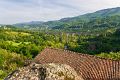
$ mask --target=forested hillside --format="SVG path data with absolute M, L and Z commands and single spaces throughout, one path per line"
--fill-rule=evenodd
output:
M 23 29 L 25 30 L 14 28 L 7 28 L 3 29 L 1 26 L 0 33 L 0 47 L 3 49 L 9 50 L 11 52 L 15 52 L 21 54 L 30 58 L 31 58 L 35 57 L 38 53 L 46 47 L 63 48 L 66 46 L 67 46 L 67 49 L 73 50 L 79 52 L 91 54 L 98 54 L 102 52 L 118 52 L 120 50 L 119 47 L 119 33 L 120 35 L 119 28 L 110 28 L 103 30 L 100 32 L 86 32 L 84 31 L 79 33 L 73 32 L 59 32 L 52 30 L 48 31 L 38 31 Z
M 17 26 L 27 28 L 36 28 L 34 29 L 38 28 L 41 29 L 45 28 L 44 29 L 48 28 L 52 29 L 50 28 L 55 29 L 63 29 L 61 30 L 66 29 L 66 30 L 70 29 L 68 30 L 75 29 L 79 29 L 79 30 L 87 28 L 88 29 L 94 28 L 95 29 L 106 27 L 118 27 L 120 25 L 119 21 L 120 23 L 120 7 L 115 7 L 117 8 L 112 8 L 100 10 L 93 13 L 90 13 L 74 17 L 64 18 L 63 18 L 59 20 L 45 22 L 39 21 L 34 21 L 26 23 L 19 23 L 14 25 Z
M 103 30 L 101 31 L 103 32 L 86 32 L 84 31 L 80 33 L 72 32 L 64 32 L 57 31 L 59 32 L 52 30 L 48 31 L 42 30 L 43 31 L 38 31 L 23 29 L 25 30 L 12 27 L 1 27 L 0 30 L 0 55 L 4 55 L 0 57 L 0 62 L 1 66 L 0 71 L 0 77 L 2 78 L 10 72 L 18 67 L 23 66 L 24 63 L 23 62 L 27 59 L 31 59 L 33 58 L 46 47 L 49 47 L 66 49 L 85 54 L 90 54 L 113 59 L 118 60 L 120 59 L 119 50 L 120 52 L 120 47 L 119 40 L 120 30 L 115 28 L 111 28 Z M 9 58 L 10 62 L 8 60 Z M 8 66 L 9 66 L 9 68 L 7 68 Z M 19 57 L 22 56 L 24 57 Z M 11 65 L 11 68 L 10 66 L 9 65 Z M 2 66 L 3 65 L 5 66 Z

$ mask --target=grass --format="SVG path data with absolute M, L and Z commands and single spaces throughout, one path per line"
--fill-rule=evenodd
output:
M 4 33 L 11 35 L 15 35 L 26 36 L 30 36 L 31 34 L 23 32 L 19 32 L 11 31 L 7 31 Z
M 16 46 L 16 47 L 20 45 L 21 43 L 22 45 L 22 42 L 18 43 L 17 43 L 13 41 L 6 41 L 7 43 L 13 45 L 11 46 Z M 31 42 L 24 42 L 24 44 L 29 44 Z

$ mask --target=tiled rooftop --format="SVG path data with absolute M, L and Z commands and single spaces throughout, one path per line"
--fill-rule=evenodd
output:
M 36 55 L 35 62 L 43 64 L 46 63 L 55 63 L 66 64 L 74 68 L 79 75 L 85 80 L 120 80 L 120 60 L 114 60 L 101 58 L 91 55 L 79 53 L 74 52 L 66 50 L 58 49 L 47 48 L 45 49 L 37 56 Z

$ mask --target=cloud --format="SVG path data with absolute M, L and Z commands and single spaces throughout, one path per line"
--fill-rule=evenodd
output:
M 21 22 L 32 21 L 36 20 L 40 21 L 44 21 L 60 19 L 60 18 L 67 17 L 75 16 L 91 12 L 95 12 L 94 11 L 107 8 L 118 7 L 120 6 L 120 0 L 0 0 L 0 24 L 9 24 Z

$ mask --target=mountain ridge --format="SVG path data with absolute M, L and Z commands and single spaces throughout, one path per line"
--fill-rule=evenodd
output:
M 77 24 L 75 22 L 79 23 L 80 22 L 88 22 L 95 19 L 100 18 L 110 17 L 113 16 L 120 15 L 120 7 L 115 7 L 117 8 L 111 8 L 99 10 L 95 12 L 91 13 L 88 13 L 86 14 L 73 17 L 63 18 L 59 20 L 49 21 L 45 22 L 41 21 L 35 21 L 24 23 L 13 24 L 13 25 L 21 27 L 27 26 L 32 27 L 42 27 L 46 26 L 50 28 L 56 27 L 59 26 L 63 26 L 65 24 L 69 24 L 73 23 Z

